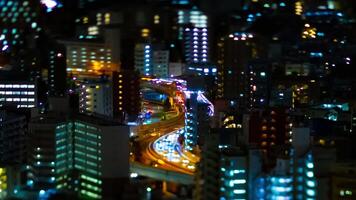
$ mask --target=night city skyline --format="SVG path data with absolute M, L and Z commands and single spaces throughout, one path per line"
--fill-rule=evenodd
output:
M 9 200 L 200 200 L 356 200 L 356 68 L 356 2 L 351 0 L 0 0 L 0 199 Z

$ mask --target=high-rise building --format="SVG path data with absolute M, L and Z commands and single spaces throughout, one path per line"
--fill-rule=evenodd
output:
M 186 109 L 185 114 L 185 130 L 184 135 L 185 141 L 184 148 L 187 150 L 192 151 L 194 147 L 198 144 L 199 136 L 200 134 L 204 135 L 205 132 L 208 131 L 210 117 L 213 115 L 214 109 L 212 104 L 204 95 L 202 91 L 186 91 L 185 93 L 186 97 L 186 101 L 185 105 Z
M 255 59 L 261 56 L 261 52 L 257 47 L 257 42 L 254 34 L 245 32 L 234 32 L 227 36 L 221 37 L 217 43 L 217 64 L 218 82 L 217 97 L 232 100 L 243 103 L 244 95 L 244 82 L 246 78 L 245 70 L 248 69 L 248 64 L 251 59 Z
M 208 26 L 208 17 L 203 12 L 199 10 L 195 7 L 194 7 L 190 10 L 183 9 L 178 11 L 178 27 L 179 25 L 178 32 L 178 39 L 183 41 L 184 31 L 185 26 L 190 25 L 193 27 L 200 28 L 207 28 Z
M 196 189 L 194 195 L 194 199 L 247 199 L 248 195 L 248 172 L 247 168 L 248 164 L 248 158 L 246 152 L 236 147 L 232 147 L 233 141 L 223 142 L 223 138 L 220 134 L 218 129 L 210 129 L 210 131 L 205 134 L 204 145 L 202 150 L 201 159 L 198 165 L 196 176 Z
M 9 165 L 14 164 L 21 164 L 25 163 L 26 157 L 26 148 L 25 150 L 26 142 L 26 117 L 24 116 L 8 113 L 4 111 L 0 111 L 0 163 Z
M 153 54 L 152 45 L 148 43 L 140 43 L 135 45 L 135 69 L 139 71 L 141 75 L 143 75 L 148 76 L 153 75 Z
M 64 116 L 50 114 L 46 114 L 48 115 L 32 118 L 28 125 L 29 131 L 29 147 L 28 145 L 29 164 L 27 168 L 27 186 L 37 191 L 50 189 L 55 187 L 55 162 L 56 156 L 55 152 L 56 138 L 56 128 L 59 123 L 66 120 Z
M 112 58 L 112 50 L 103 43 L 88 41 L 75 41 L 71 42 L 69 41 L 64 42 L 66 48 L 67 68 L 67 72 L 75 74 L 81 72 L 86 73 L 100 73 L 100 71 L 112 71 L 117 65 L 114 64 Z
M 243 96 L 245 100 L 245 107 L 252 108 L 259 108 L 268 106 L 269 104 L 271 89 L 270 87 L 271 83 L 271 71 L 269 63 L 266 61 L 258 61 L 249 62 L 249 63 L 245 72 L 245 84 L 244 82 L 245 90 Z
M 129 132 L 129 128 L 120 124 L 96 119 L 80 117 L 73 120 L 58 124 L 55 129 L 56 141 L 56 157 L 55 162 L 56 188 L 60 190 L 70 191 L 82 198 L 97 199 L 103 199 L 120 197 L 120 187 L 129 175 L 129 152 L 128 148 Z
M 114 116 L 113 115 L 113 97 L 112 95 L 113 91 L 112 84 L 103 82 L 102 83 L 98 82 L 100 83 L 82 83 L 79 89 L 79 110 L 81 113 L 85 113 L 89 115 L 100 115 L 110 117 Z
M 247 170 L 247 156 L 244 152 L 237 149 L 229 148 L 221 148 L 220 151 L 221 156 L 220 157 L 220 174 L 221 172 L 220 178 L 221 182 L 220 191 L 220 199 L 247 199 L 248 190 L 247 177 L 248 177 Z
M 197 171 L 195 175 L 195 182 L 194 199 L 200 200 L 209 199 L 219 199 L 220 191 L 220 169 L 221 171 L 220 164 L 220 154 L 218 146 L 219 146 L 219 136 L 210 131 L 210 133 L 206 134 L 205 138 L 205 142 L 202 150 L 201 158 L 197 166 Z
M 135 121 L 141 111 L 141 107 L 140 84 L 140 77 L 138 71 L 128 70 L 122 70 L 119 72 L 114 72 L 112 81 L 113 87 L 113 101 L 114 117 L 119 119 L 131 121 Z
M 21 1 L 1 0 L 0 3 L 0 7 L 2 8 L 0 12 L 1 20 L 1 25 L 2 29 L 0 37 L 0 49 L 3 51 L 7 51 L 17 46 L 25 44 L 25 32 L 29 30 L 29 33 L 35 33 L 41 30 L 37 22 L 38 14 L 35 8 L 39 6 L 39 2 L 30 0 Z
M 198 106 L 197 93 L 193 92 L 186 99 L 185 123 L 185 133 L 184 131 L 185 141 L 184 148 L 188 150 L 192 151 L 195 146 L 197 145 L 198 135 L 198 121 L 197 117 L 198 111 Z
M 316 200 L 316 179 L 314 173 L 314 161 L 310 145 L 310 133 L 309 128 L 298 127 L 292 129 L 292 139 L 291 146 L 286 146 L 280 149 L 279 153 L 277 153 L 277 157 L 274 168 L 269 170 L 255 179 L 254 184 L 255 191 L 253 193 L 253 199 L 277 199 L 282 198 L 303 200 L 306 199 Z
M 1 81 L 0 84 L 0 107 L 11 106 L 9 107 L 24 108 L 32 108 L 37 106 L 37 84 L 33 82 L 23 81 Z
M 9 53 L 12 63 L 16 63 L 14 70 L 26 78 L 39 76 L 38 75 L 39 70 L 33 69 L 37 67 L 38 56 L 37 52 L 30 50 L 34 49 L 39 38 L 38 34 L 41 30 L 39 17 L 40 13 L 40 2 L 33 0 L 16 1 L 10 0 L 1 0 L 0 3 L 1 10 L 0 11 L 0 52 Z
M 74 191 L 74 182 L 70 182 L 70 179 L 78 178 L 78 181 L 84 181 L 79 183 L 80 187 L 87 187 L 80 191 L 75 191 L 80 193 L 84 196 L 89 197 L 93 194 L 98 195 L 102 195 L 100 191 L 103 187 L 107 187 L 107 183 L 111 181 L 115 182 L 117 178 L 123 178 L 128 176 L 128 131 L 126 127 L 114 122 L 91 116 L 79 115 L 68 117 L 59 113 L 51 112 L 31 119 L 29 126 L 29 164 L 27 167 L 27 186 L 36 191 L 52 189 L 54 188 L 66 190 Z M 102 179 L 107 178 L 106 182 L 100 185 L 101 189 L 92 191 L 91 185 L 87 186 L 87 181 L 95 180 L 91 178 Z M 119 157 L 118 165 L 107 164 L 108 160 L 111 162 Z M 93 182 L 94 186 L 100 182 Z M 79 170 L 85 170 L 79 174 Z
M 264 199 L 268 200 L 285 198 L 283 199 L 298 199 L 302 200 L 306 199 L 315 200 L 316 198 L 316 180 L 314 176 L 314 162 L 312 158 L 310 151 L 306 155 L 298 157 L 291 156 L 290 158 L 284 159 L 277 159 L 276 168 L 271 172 L 269 174 L 263 175 L 257 178 L 254 183 L 255 187 L 255 191 L 253 193 L 253 199 Z
M 0 198 L 5 198 L 7 194 L 7 179 L 6 168 L 2 167 L 0 169 Z
M 185 59 L 186 63 L 190 64 L 195 63 L 204 63 L 208 62 L 209 58 L 208 45 L 208 32 L 207 28 L 193 27 L 189 26 L 185 28 L 184 33 L 184 41 Z
M 283 108 L 268 108 L 270 109 L 255 110 L 250 113 L 249 119 L 244 122 L 243 127 L 247 129 L 249 133 L 248 139 L 249 143 L 256 144 L 260 146 L 263 149 L 267 150 L 274 146 L 286 144 L 291 142 L 292 133 L 291 135 L 292 124 L 288 116 L 287 110 Z
M 64 53 L 65 52 L 58 48 L 53 48 L 53 49 L 49 51 L 49 64 L 47 81 L 49 89 L 49 94 L 52 96 L 64 96 L 66 93 L 66 59 Z

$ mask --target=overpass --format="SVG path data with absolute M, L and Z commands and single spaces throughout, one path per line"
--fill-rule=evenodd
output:
M 171 171 L 159 168 L 149 166 L 141 164 L 137 162 L 131 162 L 130 165 L 130 169 L 131 173 L 137 173 L 138 175 L 147 177 L 159 180 L 171 182 L 174 182 L 186 185 L 190 185 L 194 184 L 194 179 L 193 175 L 191 175 L 174 171 Z

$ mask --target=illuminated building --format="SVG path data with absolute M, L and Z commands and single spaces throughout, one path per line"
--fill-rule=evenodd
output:
M 196 189 L 194 195 L 194 199 L 219 199 L 223 200 L 234 199 L 247 199 L 248 192 L 247 154 L 236 147 L 231 147 L 232 141 L 228 141 L 224 143 L 218 129 L 211 129 L 205 134 L 204 143 L 201 155 L 201 159 L 198 165 L 198 169 L 196 173 Z
M 64 96 L 64 95 L 66 91 L 66 61 L 64 53 L 61 50 L 57 49 L 53 49 L 49 51 L 49 65 L 47 81 L 50 95 L 55 96 Z
M 281 176 L 271 175 L 273 176 L 261 177 L 256 180 L 256 185 L 257 185 L 256 189 L 255 198 L 258 199 L 264 200 L 281 199 L 293 199 L 293 193 L 292 195 L 293 185 L 292 178 L 289 176 Z
M 103 199 L 112 198 L 120 193 L 120 190 L 112 190 L 112 185 L 119 185 L 123 184 L 122 179 L 128 178 L 129 174 L 129 157 L 128 145 L 129 131 L 128 127 L 115 123 L 94 118 L 78 117 L 74 120 L 68 121 L 56 125 L 55 132 L 56 141 L 55 150 L 56 154 L 55 165 L 55 173 L 56 187 L 58 190 L 71 191 L 82 198 L 97 199 Z
M 186 105 L 185 103 L 186 108 L 185 115 L 185 130 L 184 134 L 185 140 L 184 148 L 187 150 L 192 151 L 193 149 L 198 143 L 199 134 L 205 132 L 208 126 L 209 117 L 213 116 L 214 110 L 213 104 L 205 97 L 202 91 L 185 91 L 186 99 Z
M 114 117 L 116 118 L 126 119 L 129 121 L 135 121 L 141 111 L 141 107 L 140 84 L 140 77 L 138 71 L 126 70 L 122 70 L 119 72 L 114 72 L 112 81 L 113 83 L 113 101 Z
M 307 105 L 309 102 L 310 101 L 309 96 L 310 91 L 309 89 L 309 85 L 307 84 L 296 84 L 292 86 L 292 97 L 293 107 L 303 105 Z
M 39 116 L 41 117 L 32 118 L 28 125 L 29 131 L 28 138 L 29 136 L 29 164 L 27 167 L 27 187 L 37 190 L 44 190 L 56 187 L 55 186 L 55 162 L 56 156 L 55 152 L 56 138 L 56 126 L 63 121 L 66 121 L 65 116 L 52 115 Z
M 245 89 L 244 98 L 246 101 L 246 106 L 250 108 L 259 108 L 264 107 L 269 105 L 271 87 L 270 89 L 271 81 L 271 73 L 270 64 L 265 61 L 261 61 L 255 60 L 257 61 L 249 62 L 248 66 L 245 72 L 246 81 L 245 85 Z
M 85 113 L 89 115 L 99 115 L 111 117 L 113 116 L 113 104 L 112 99 L 113 101 L 112 92 L 112 85 L 108 83 L 82 83 L 79 89 L 79 109 L 80 113 Z
M 274 146 L 279 145 L 285 144 L 290 142 L 289 140 L 291 137 L 290 130 L 291 132 L 292 125 L 289 121 L 287 110 L 282 108 L 271 108 L 267 109 L 257 110 L 252 111 L 249 117 L 247 124 L 243 124 L 249 131 L 249 142 L 254 144 L 258 144 L 261 148 L 267 150 Z
M 206 63 L 208 60 L 208 54 L 209 56 L 208 47 L 208 33 L 207 28 L 200 28 L 194 27 L 188 28 L 187 26 L 184 31 L 184 39 L 185 59 L 186 63 L 190 64 L 193 63 Z
M 220 191 L 220 199 L 247 199 L 247 191 L 248 187 L 247 180 L 247 156 L 243 152 L 239 152 L 234 149 L 225 148 L 221 148 L 220 165 L 220 174 L 221 172 L 220 178 L 221 182 Z
M 110 72 L 116 70 L 117 64 L 114 63 L 113 55 L 110 46 L 105 45 L 105 43 L 85 41 L 74 41 L 72 42 L 68 41 L 63 42 L 66 47 L 67 70 L 67 74 L 73 73 L 74 75 L 79 74 L 99 74 L 102 72 Z
M 185 26 L 190 25 L 195 28 L 207 28 L 208 26 L 208 17 L 204 13 L 200 11 L 195 7 L 194 6 L 192 10 L 179 10 L 178 13 L 178 23 L 179 27 L 178 32 L 178 39 L 182 40 L 183 39 L 184 29 Z
M 303 13 L 303 2 L 301 1 L 296 1 L 295 4 L 295 14 L 298 15 L 302 15 Z
M 19 165 L 3 164 L 1 164 L 0 169 L 0 199 L 8 199 L 14 197 L 18 191 L 18 186 L 21 184 L 20 169 Z
M 276 168 L 269 173 L 261 176 L 256 179 L 254 183 L 255 186 L 253 195 L 253 199 L 262 199 L 266 200 L 281 199 L 295 199 L 302 200 L 306 199 L 315 200 L 316 198 L 316 179 L 314 176 L 314 163 L 310 153 L 308 153 L 300 157 L 295 157 L 293 156 L 289 159 L 277 159 L 277 164 Z
M 32 82 L 20 81 L 1 81 L 0 84 L 0 107 L 8 106 L 12 107 L 21 108 L 32 108 L 37 106 L 37 86 L 36 84 Z
M 244 105 L 244 92 L 245 90 L 244 85 L 244 81 L 247 76 L 245 71 L 248 67 L 248 63 L 251 59 L 255 59 L 262 56 L 262 52 L 257 47 L 257 40 L 255 35 L 251 33 L 243 32 L 235 32 L 219 39 L 217 46 L 218 59 L 217 64 L 217 83 L 218 87 L 217 92 L 217 97 L 236 101 L 240 104 Z M 235 56 L 238 55 L 238 58 Z
M 0 2 L 1 12 L 0 10 L 1 24 L 0 41 L 0 50 L 4 51 L 8 51 L 12 48 L 23 44 L 24 40 L 24 35 L 25 30 L 29 31 L 28 35 L 35 33 L 41 30 L 37 22 L 38 13 L 35 12 L 37 6 L 39 6 L 39 2 L 28 0 L 23 1 L 1 0 Z
M 197 97 L 197 93 L 193 92 L 194 93 L 191 93 L 189 98 L 186 98 L 186 102 L 185 121 L 185 143 L 184 148 L 188 150 L 192 151 L 193 149 L 197 144 L 198 137 L 198 133 L 197 120 L 198 122 L 197 115 L 198 104 Z
M 26 120 L 25 116 L 18 115 L 10 113 L 4 111 L 0 111 L 0 125 L 1 129 L 0 140 L 0 163 L 17 164 L 23 164 L 26 158 L 26 152 L 25 148 L 26 142 Z
M 200 76 L 202 75 L 209 76 L 216 76 L 217 74 L 217 70 L 216 65 L 214 65 L 210 63 L 193 63 L 191 64 L 187 64 L 186 68 L 185 69 L 185 74 L 192 74 Z
M 1 199 L 5 199 L 7 195 L 7 179 L 6 168 L 0 167 L 0 197 Z
M 284 86 L 280 85 L 275 88 L 272 88 L 270 98 L 270 105 L 274 107 L 282 106 L 283 107 L 292 107 L 292 89 L 290 88 L 285 88 Z
M 135 69 L 139 71 L 141 75 L 143 75 L 148 76 L 153 75 L 153 54 L 152 45 L 151 45 L 147 43 L 142 43 L 140 44 L 136 44 L 135 49 Z
M 73 182 L 76 174 L 69 171 L 72 169 L 79 170 L 84 166 L 87 171 L 77 174 L 86 180 L 78 179 L 80 187 L 87 184 L 85 180 L 90 182 L 91 178 L 114 178 L 128 176 L 128 149 L 126 146 L 128 143 L 128 130 L 124 127 L 116 123 L 89 116 L 77 115 L 70 118 L 60 113 L 48 113 L 48 114 L 31 119 L 29 126 L 29 164 L 27 167 L 27 186 L 38 191 L 54 188 L 66 190 L 70 189 L 72 183 L 68 179 L 72 178 Z M 103 164 L 103 162 L 111 162 L 120 156 L 119 166 L 111 164 Z M 86 163 L 81 163 L 78 159 L 82 158 L 83 151 L 85 154 L 83 159 L 88 159 Z M 91 194 L 91 190 L 85 192 L 84 188 L 82 195 Z M 93 175 L 91 169 L 96 170 Z M 96 165 L 92 166 L 90 161 Z M 61 175 L 67 174 L 65 178 Z M 93 155 L 98 157 L 93 159 Z M 84 151 L 80 149 L 84 147 Z

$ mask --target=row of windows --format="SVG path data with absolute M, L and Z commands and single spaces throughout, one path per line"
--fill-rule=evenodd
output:
M 0 88 L 35 88 L 35 85 L 31 84 L 0 84 Z
M 0 100 L 0 101 L 13 102 L 21 102 L 19 101 L 24 102 L 33 102 L 36 100 L 33 98 L 5 98 L 7 99 L 3 98 L 1 99 Z
M 0 91 L 0 94 L 3 95 L 33 95 L 36 93 L 33 91 L 29 91 L 31 92 L 25 91 Z

